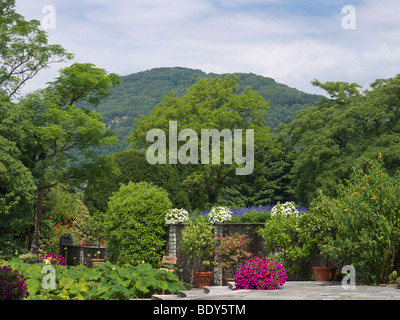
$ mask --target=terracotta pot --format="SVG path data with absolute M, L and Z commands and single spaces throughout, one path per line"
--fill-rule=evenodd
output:
M 335 272 L 337 268 L 335 267 L 313 267 L 314 272 L 316 281 L 332 281 L 334 280 Z
M 203 288 L 203 286 L 209 286 L 211 281 L 212 273 L 213 272 L 197 272 L 197 271 L 194 273 L 195 277 L 195 281 L 198 288 Z
M 235 282 L 235 278 L 225 278 L 226 287 L 227 286 L 229 286 L 229 282 Z

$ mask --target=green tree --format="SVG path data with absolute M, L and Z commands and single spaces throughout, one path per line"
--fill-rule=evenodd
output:
M 135 122 L 135 129 L 130 135 L 131 147 L 141 150 L 151 145 L 146 140 L 147 133 L 152 129 L 161 129 L 166 133 L 167 142 L 170 137 L 169 128 L 169 121 L 177 121 L 177 132 L 186 129 L 193 129 L 197 134 L 199 151 L 201 149 L 201 129 L 217 129 L 220 133 L 225 129 L 231 130 L 232 134 L 234 129 L 254 129 L 254 152 L 268 152 L 273 148 L 271 132 L 269 128 L 265 126 L 265 119 L 269 105 L 260 95 L 248 87 L 240 94 L 236 93 L 239 80 L 235 75 L 228 75 L 225 79 L 213 78 L 209 80 L 199 79 L 187 92 L 182 98 L 175 97 L 173 93 L 164 97 L 163 101 L 151 112 L 149 116 L 143 116 Z M 202 208 L 206 203 L 213 204 L 219 200 L 222 189 L 236 182 L 235 169 L 240 166 L 233 161 L 230 165 L 224 158 L 224 152 L 220 153 L 220 164 L 212 164 L 211 159 L 207 165 L 202 164 L 200 159 L 201 151 L 200 151 L 195 159 L 198 164 L 177 165 L 181 174 L 185 178 L 184 183 L 191 192 L 190 196 L 192 207 Z M 247 140 L 243 131 L 243 146 Z M 212 156 L 211 143 L 208 155 Z M 184 143 L 178 142 L 178 150 Z
M 164 252 L 165 244 L 165 228 L 164 223 L 165 215 L 172 205 L 165 190 L 146 182 L 139 182 L 126 185 L 122 185 L 119 191 L 115 192 L 110 199 L 107 212 L 104 216 L 105 239 L 109 241 L 107 247 L 109 260 L 118 264 L 129 263 L 135 265 L 143 261 L 157 267 L 161 265 L 161 259 Z
M 348 182 L 340 186 L 338 197 L 332 201 L 329 210 L 333 216 L 332 220 L 336 226 L 337 232 L 326 240 L 326 253 L 331 257 L 348 261 L 354 265 L 358 277 L 376 284 L 389 282 L 389 276 L 395 269 L 395 262 L 400 249 L 400 202 L 398 196 L 400 192 L 400 186 L 399 171 L 394 177 L 385 170 L 382 158 L 378 161 L 371 161 L 367 166 L 355 168 Z
M 85 188 L 85 197 L 84 201 L 89 208 L 91 213 L 97 212 L 102 213 L 107 212 L 107 204 L 112 194 L 119 190 L 121 184 L 127 184 L 130 182 L 138 183 L 144 181 L 151 183 L 160 187 L 167 191 L 173 207 L 180 208 L 190 209 L 190 204 L 187 192 L 184 188 L 179 173 L 174 165 L 163 165 L 159 164 L 151 165 L 147 162 L 145 153 L 137 150 L 128 149 L 122 152 L 117 152 L 104 163 L 102 173 L 107 176 L 91 175 Z
M 383 80 L 378 80 L 371 84 L 370 89 L 360 93 L 360 86 L 354 83 L 336 82 L 322 83 L 314 80 L 314 85 L 326 90 L 330 97 L 325 99 L 313 107 L 299 112 L 297 118 L 287 125 L 282 125 L 280 129 L 280 138 L 288 154 L 288 159 L 293 162 L 292 174 L 292 187 L 299 200 L 303 205 L 307 205 L 316 194 L 318 189 L 323 189 L 326 194 L 336 195 L 337 184 L 350 175 L 353 167 L 374 158 L 379 151 L 385 155 L 385 165 L 391 172 L 395 171 L 400 164 L 399 135 L 399 112 L 397 106 L 400 102 L 398 92 L 400 81 L 400 74 L 394 78 Z
M 15 141 L 23 138 L 23 132 L 20 121 L 22 115 L 20 111 L 11 103 L 6 95 L 0 92 L 0 246 L 6 255 L 12 250 L 20 249 L 14 246 L 15 235 L 23 232 L 25 220 L 30 218 L 33 211 L 36 187 L 31 173 L 20 160 L 21 153 L 17 146 Z
M 46 32 L 40 29 L 40 22 L 36 20 L 26 21 L 22 16 L 15 12 L 15 0 L 0 0 L 0 87 L 9 97 L 14 96 L 28 80 L 32 79 L 40 70 L 48 68 L 50 64 L 65 61 L 71 59 L 72 55 L 59 45 L 49 45 Z
M 105 70 L 97 68 L 91 64 L 75 64 L 60 71 L 60 76 L 45 89 L 27 95 L 21 102 L 21 107 L 25 114 L 25 127 L 27 138 L 20 143 L 20 148 L 23 152 L 22 160 L 32 173 L 36 180 L 37 188 L 36 215 L 36 224 L 31 249 L 34 253 L 38 247 L 40 224 L 42 216 L 43 195 L 45 191 L 61 182 L 83 182 L 87 177 L 87 163 L 96 161 L 96 157 L 91 147 L 107 145 L 116 141 L 114 136 L 105 130 L 104 124 L 100 121 L 101 115 L 89 109 L 101 99 L 109 94 L 109 87 L 118 84 L 118 76 L 114 74 L 108 74 Z M 84 106 L 73 105 L 81 102 Z M 78 158 L 76 151 L 81 152 Z

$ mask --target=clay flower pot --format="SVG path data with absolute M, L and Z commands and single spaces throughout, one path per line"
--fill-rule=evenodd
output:
M 203 288 L 203 286 L 209 286 L 211 281 L 212 273 L 211 271 L 205 272 L 200 272 L 196 271 L 194 274 L 195 277 L 195 281 L 198 288 Z
M 333 281 L 334 279 L 335 273 L 337 268 L 335 267 L 313 267 L 314 272 L 316 281 Z

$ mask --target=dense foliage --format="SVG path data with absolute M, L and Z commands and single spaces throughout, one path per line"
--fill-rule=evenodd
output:
M 290 124 L 282 125 L 280 138 L 288 159 L 293 163 L 291 170 L 291 184 L 298 202 L 308 205 L 319 189 L 333 195 L 337 194 L 337 185 L 351 174 L 353 168 L 358 165 L 362 165 L 375 158 L 379 152 L 385 155 L 384 167 L 392 174 L 396 172 L 400 164 L 399 137 L 400 112 L 398 106 L 400 102 L 399 88 L 400 82 L 400 74 L 393 78 L 376 80 L 367 91 L 360 92 L 360 86 L 354 83 L 334 82 L 322 83 L 314 80 L 315 85 L 324 89 L 330 96 L 311 108 L 300 111 L 297 116 Z
M 157 68 L 121 77 L 122 84 L 112 89 L 110 95 L 99 107 L 98 111 L 104 115 L 103 120 L 107 127 L 115 132 L 119 139 L 119 145 L 107 147 L 109 154 L 124 150 L 128 145 L 126 138 L 132 130 L 136 118 L 147 115 L 162 101 L 163 97 L 173 91 L 176 97 L 183 97 L 186 92 L 199 78 L 208 80 L 213 77 L 225 78 L 227 74 L 206 73 L 200 70 L 176 67 L 169 68 Z M 270 111 L 266 120 L 266 125 L 275 128 L 281 123 L 289 123 L 296 115 L 297 111 L 310 107 L 323 98 L 319 95 L 308 94 L 274 81 L 273 79 L 249 73 L 235 73 L 241 80 L 237 89 L 240 94 L 248 85 L 254 90 L 259 92 L 263 98 L 270 102 Z
M 246 260 L 253 255 L 247 251 L 247 247 L 251 240 L 244 234 L 235 233 L 235 234 L 222 237 L 218 237 L 219 244 L 214 254 L 216 257 L 218 262 L 224 269 L 227 273 L 233 276 Z
M 299 273 L 303 273 L 303 279 L 312 276 L 304 271 L 311 266 L 320 264 L 324 262 L 318 259 L 326 238 L 334 234 L 333 219 L 333 215 L 322 204 L 319 197 L 311 207 L 309 213 L 298 215 L 291 212 L 289 214 L 282 210 L 278 211 L 265 223 L 265 227 L 259 231 L 260 235 L 264 238 L 266 250 L 270 253 L 269 258 L 276 259 L 284 265 L 289 275 L 292 279 L 297 279 Z
M 340 187 L 337 198 L 331 200 L 327 208 L 332 215 L 337 231 L 325 240 L 323 253 L 332 259 L 350 261 L 354 266 L 357 272 L 357 276 L 372 283 L 385 283 L 389 281 L 389 277 L 395 269 L 395 262 L 400 249 L 400 204 L 398 196 L 400 192 L 400 180 L 397 174 L 394 178 L 383 168 L 383 160 L 378 163 L 374 162 L 364 169 L 358 168 L 348 183 Z
M 59 269 L 75 276 L 61 281 L 61 291 L 46 293 L 40 290 L 38 269 L 14 262 L 25 276 L 25 272 L 35 275 L 28 280 L 34 296 L 75 299 L 125 298 L 136 295 L 135 284 L 122 276 L 128 269 L 119 269 L 123 264 L 141 265 L 146 275 L 154 272 L 154 279 L 138 282 L 141 292 L 169 290 L 164 282 L 173 279 L 144 267 L 141 261 L 160 266 L 165 244 L 165 216 L 170 208 L 182 208 L 184 216 L 166 221 L 175 222 L 189 221 L 183 242 L 187 254 L 195 254 L 210 262 L 215 239 L 206 215 L 214 222 L 261 222 L 266 224 L 261 232 L 267 248 L 285 267 L 289 274 L 296 274 L 301 267 L 312 262 L 349 261 L 356 267 L 358 275 L 373 283 L 384 283 L 394 277 L 399 259 L 400 243 L 399 219 L 400 113 L 400 74 L 388 79 L 377 79 L 364 92 L 357 83 L 312 81 L 314 85 L 326 91 L 327 97 L 306 94 L 261 76 L 243 73 L 218 75 L 185 68 L 159 68 L 121 77 L 89 63 L 74 63 L 61 69 L 55 79 L 47 81 L 46 87 L 21 97 L 20 89 L 41 70 L 56 62 L 67 62 L 74 57 L 59 44 L 48 44 L 48 36 L 36 19 L 28 21 L 16 12 L 14 0 L 2 0 L 0 7 L 0 253 L 7 258 L 32 251 L 34 260 L 40 248 L 57 253 L 60 237 L 72 236 L 75 243 L 104 244 L 107 239 L 109 259 L 119 267 L 104 264 L 101 276 L 94 270 L 89 271 L 89 279 L 81 283 L 78 279 L 86 269 Z M 221 164 L 150 164 L 145 155 L 150 143 L 146 138 L 148 131 L 158 127 L 168 134 L 170 120 L 178 123 L 178 131 L 192 128 L 199 137 L 202 129 L 216 130 L 253 129 L 255 140 L 253 174 L 241 176 L 234 174 L 244 164 L 230 163 L 220 153 Z M 97 284 L 102 276 L 111 277 L 114 286 L 111 290 Z M 225 214 L 210 210 L 226 206 Z M 122 274 L 115 279 L 110 270 L 116 270 Z M 151 283 L 157 290 L 150 289 L 143 283 Z M 129 269 L 128 273 L 140 273 L 138 269 Z
M 161 270 L 155 269 L 149 264 L 140 264 L 136 266 L 119 266 L 108 263 L 102 264 L 95 268 L 87 268 L 86 266 L 80 265 L 74 267 L 66 266 L 54 265 L 56 277 L 55 278 L 54 288 L 44 288 L 42 280 L 47 281 L 46 274 L 42 274 L 42 269 L 46 264 L 27 264 L 18 259 L 15 259 L 10 262 L 3 264 L 18 270 L 26 277 L 27 290 L 29 293 L 28 300 L 127 300 L 133 298 L 149 298 L 154 294 L 175 294 L 180 290 L 186 289 L 184 285 L 174 273 Z
M 217 240 L 215 236 L 213 227 L 207 220 L 203 218 L 198 218 L 195 222 L 191 221 L 188 225 L 186 225 L 182 232 L 181 246 L 184 253 L 188 259 L 193 259 L 195 266 L 195 271 L 201 271 L 202 267 L 208 268 L 214 261 L 214 254 L 217 244 Z
M 137 265 L 143 261 L 154 266 L 161 266 L 161 261 L 165 248 L 165 236 L 166 232 L 164 223 L 166 213 L 172 206 L 166 191 L 158 187 L 146 182 L 139 182 L 121 186 L 120 190 L 113 194 L 109 201 L 108 210 L 104 217 L 104 227 L 105 237 L 108 242 L 107 250 L 109 260 L 114 263 L 121 264 L 129 263 L 133 265 Z

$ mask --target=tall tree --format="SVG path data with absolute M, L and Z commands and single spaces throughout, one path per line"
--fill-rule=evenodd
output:
M 10 254 L 10 251 L 16 249 L 13 245 L 13 238 L 16 233 L 20 233 L 24 226 L 24 221 L 29 218 L 33 210 L 36 187 L 31 173 L 20 160 L 21 153 L 17 146 L 16 141 L 24 138 L 21 122 L 23 116 L 18 108 L 12 103 L 11 103 L 6 95 L 0 92 L 0 247 L 2 247 L 5 254 Z
M 248 86 L 241 95 L 236 92 L 239 81 L 238 76 L 230 75 L 224 79 L 212 78 L 208 80 L 200 79 L 192 86 L 182 98 L 175 97 L 173 93 L 165 97 L 159 105 L 153 110 L 149 116 L 144 116 L 136 121 L 134 130 L 131 134 L 130 140 L 133 148 L 142 149 L 148 148 L 152 144 L 146 140 L 147 133 L 151 130 L 156 128 L 165 132 L 167 144 L 170 139 L 174 139 L 174 133 L 169 131 L 171 123 L 176 122 L 176 132 L 178 133 L 185 129 L 190 129 L 189 141 L 178 141 L 177 150 L 167 149 L 167 160 L 172 152 L 180 152 L 180 148 L 190 142 L 195 141 L 194 149 L 198 148 L 198 152 L 193 152 L 190 162 L 186 164 L 178 163 L 179 171 L 185 178 L 184 183 L 191 192 L 192 208 L 200 208 L 206 203 L 215 204 L 220 196 L 222 189 L 236 182 L 236 168 L 241 167 L 224 148 L 219 148 L 220 155 L 214 163 L 211 158 L 213 154 L 212 143 L 209 144 L 209 150 L 204 150 L 205 146 L 201 143 L 203 131 L 217 129 L 220 134 L 227 128 L 232 134 L 235 129 L 241 129 L 243 134 L 243 156 L 246 152 L 246 129 L 254 129 L 254 155 L 261 150 L 268 152 L 273 148 L 272 141 L 272 136 L 269 128 L 265 126 L 265 118 L 270 104 Z M 201 151 L 207 151 L 209 155 L 208 164 L 203 161 Z M 221 146 L 225 146 L 226 138 Z
M 91 64 L 75 64 L 60 71 L 60 76 L 45 89 L 28 95 L 21 101 L 21 107 L 25 114 L 25 125 L 27 138 L 22 141 L 19 146 L 23 153 L 22 160 L 31 171 L 36 180 L 37 188 L 36 213 L 36 222 L 31 251 L 36 252 L 38 248 L 39 234 L 42 212 L 43 197 L 45 191 L 61 182 L 75 181 L 80 182 L 84 181 L 87 173 L 86 169 L 90 162 L 96 161 L 95 153 L 90 147 L 101 146 L 116 142 L 116 138 L 109 132 L 105 130 L 104 124 L 100 121 L 101 115 L 90 109 L 102 98 L 108 95 L 110 87 L 119 83 L 119 77 L 114 74 L 108 74 L 105 70 L 98 68 Z
M 299 112 L 297 118 L 287 125 L 281 126 L 280 138 L 287 147 L 289 158 L 293 161 L 292 176 L 292 186 L 301 203 L 305 205 L 315 196 L 318 189 L 322 189 L 335 197 L 338 183 L 348 177 L 353 167 L 365 163 L 377 157 L 380 152 L 384 154 L 386 168 L 392 172 L 396 170 L 400 164 L 400 127 L 398 106 L 400 105 L 400 75 L 390 79 L 374 81 L 368 90 L 361 92 L 359 84 L 340 82 L 330 82 L 322 83 L 314 80 L 313 84 L 325 90 L 330 97 L 325 99 L 313 107 Z
M 16 95 L 25 83 L 36 75 L 41 70 L 47 68 L 53 63 L 62 62 L 71 59 L 72 55 L 59 45 L 49 45 L 47 35 L 44 30 L 39 29 L 40 22 L 36 20 L 25 21 L 24 17 L 15 12 L 15 0 L 0 0 L 0 88 L 10 97 Z

